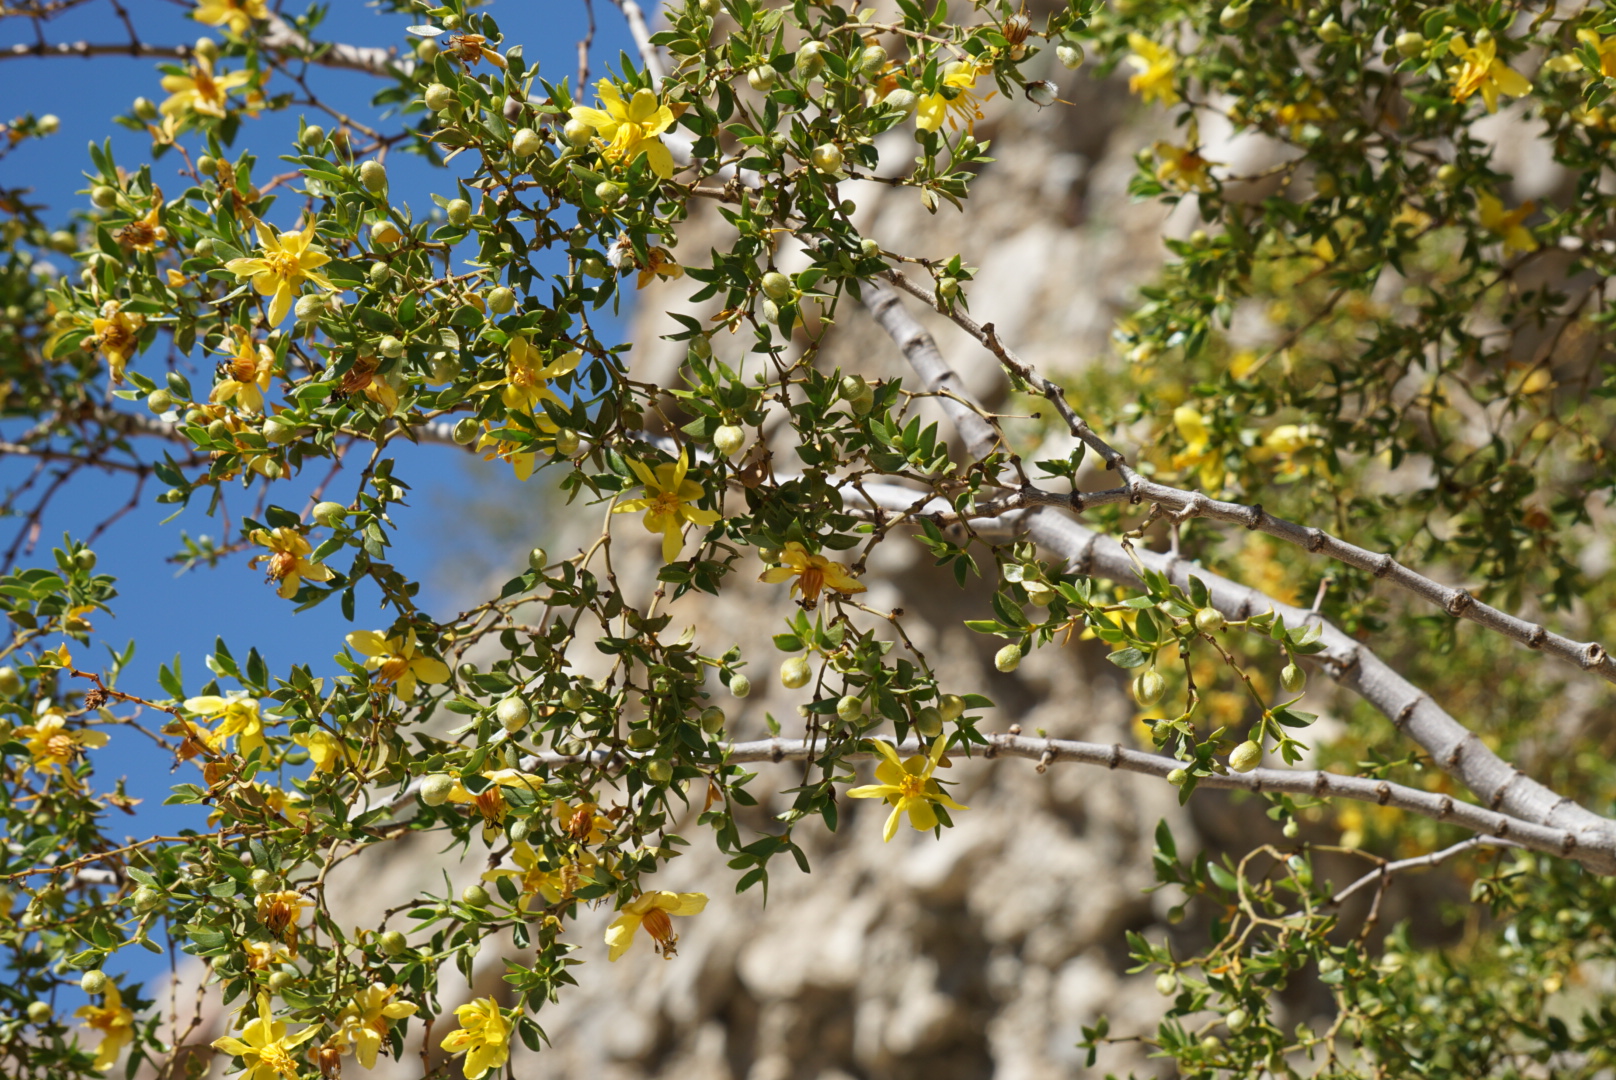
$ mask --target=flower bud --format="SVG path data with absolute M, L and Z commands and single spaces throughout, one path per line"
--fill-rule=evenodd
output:
M 424 102 L 432 112 L 439 113 L 445 112 L 458 103 L 453 90 L 441 83 L 433 83 L 427 87 L 424 93 Z
M 743 674 L 736 673 L 729 681 L 728 688 L 732 695 L 739 699 L 745 699 L 749 694 L 751 688 L 749 678 Z
M 497 315 L 507 314 L 514 309 L 516 301 L 514 291 L 506 287 L 499 287 L 490 291 L 487 296 L 487 303 L 490 311 Z
M 515 732 L 524 728 L 529 721 L 531 714 L 530 708 L 526 701 L 518 696 L 512 695 L 500 701 L 495 710 L 496 718 L 507 732 Z
M 1214 608 L 1207 607 L 1200 610 L 1196 613 L 1194 621 L 1197 631 L 1206 634 L 1212 634 L 1224 628 L 1225 619 L 1221 612 Z
M 106 989 L 109 981 L 104 971 L 97 969 L 92 969 L 84 973 L 81 978 L 80 985 L 82 992 L 92 995 L 103 993 Z
M 461 894 L 461 902 L 469 907 L 478 908 L 486 907 L 490 903 L 491 898 L 487 891 L 481 886 L 476 884 L 472 884 L 465 887 Z
M 262 435 L 268 442 L 278 445 L 283 445 L 292 441 L 297 438 L 300 432 L 297 426 L 273 417 L 265 420 L 262 429 Z
M 1177 992 L 1179 984 L 1177 977 L 1170 972 L 1162 972 L 1156 977 L 1155 984 L 1157 992 L 1163 996 L 1172 996 Z
M 28 1019 L 32 1024 L 41 1025 L 49 1023 L 52 1019 L 54 1014 L 52 1006 L 48 1002 L 42 1001 L 34 1001 L 27 1006 L 26 1013 Z
M 464 226 L 469 220 L 472 212 L 472 208 L 469 202 L 463 199 L 455 199 L 448 202 L 444 209 L 450 224 L 457 226 Z
M 752 68 L 747 74 L 747 80 L 751 88 L 759 92 L 765 92 L 774 86 L 778 78 L 778 73 L 775 68 L 770 65 L 765 64 Z
M 535 572 L 542 572 L 548 564 L 548 554 L 544 548 L 536 546 L 531 548 L 527 556 L 527 561 L 531 570 Z
M 936 707 L 929 706 L 919 710 L 914 719 L 914 726 L 921 735 L 927 738 L 934 738 L 941 733 L 943 725 L 941 713 Z
M 326 139 L 327 133 L 322 126 L 315 124 L 310 124 L 305 126 L 299 137 L 300 144 L 307 148 L 319 147 Z
M 1247 740 L 1235 748 L 1231 753 L 1229 759 L 1229 767 L 1238 772 L 1248 772 L 1256 768 L 1261 761 L 1263 754 L 1262 747 L 1255 741 Z
M 1148 708 L 1159 702 L 1166 690 L 1166 680 L 1157 670 L 1151 669 L 1141 674 L 1133 681 L 1132 688 L 1133 695 L 1141 706 Z
M 405 343 L 393 335 L 386 335 L 379 340 L 378 349 L 382 356 L 391 359 L 396 359 L 404 355 L 406 348 Z
M 835 174 L 841 170 L 843 163 L 843 153 L 835 144 L 827 143 L 814 148 L 811 154 L 811 161 L 814 167 L 822 172 Z
M 1281 685 L 1287 693 L 1296 694 L 1302 692 L 1306 684 L 1306 674 L 1300 667 L 1293 663 L 1289 663 L 1281 670 Z
M 1188 775 L 1187 771 L 1181 768 L 1176 768 L 1169 771 L 1166 775 L 1165 779 L 1171 784 L 1175 786 L 1182 786 L 1188 779 Z
M 1078 70 L 1085 61 L 1085 51 L 1080 44 L 1068 41 L 1062 43 L 1056 47 L 1056 55 L 1059 62 L 1068 70 Z
M 555 446 L 557 454 L 564 457 L 570 457 L 578 451 L 580 444 L 580 437 L 577 431 L 569 428 L 560 428 L 555 435 Z
M 384 954 L 390 957 L 396 957 L 405 952 L 408 947 L 406 938 L 400 931 L 390 930 L 382 933 L 378 938 L 378 942 Z
M 432 774 L 423 778 L 419 791 L 420 797 L 423 803 L 429 806 L 438 806 L 447 801 L 454 787 L 454 779 L 445 774 Z
M 861 698 L 850 694 L 839 698 L 836 709 L 837 715 L 843 722 L 852 723 L 863 717 L 864 712 L 864 704 Z
M 511 147 L 513 154 L 519 158 L 526 158 L 531 157 L 538 153 L 543 144 L 543 139 L 536 131 L 530 128 L 521 128 L 513 135 Z
M 771 271 L 764 274 L 760 282 L 761 287 L 767 296 L 777 300 L 782 300 L 788 297 L 792 290 L 791 279 L 784 274 L 777 271 Z
M 212 63 L 217 60 L 219 55 L 217 43 L 210 37 L 204 36 L 197 39 L 193 48 L 195 55 L 200 59 Z
M 881 253 L 881 249 L 879 243 L 873 239 L 869 238 L 864 238 L 860 244 L 860 249 L 861 255 L 867 258 L 878 257 Z
M 199 174 L 206 176 L 214 176 L 217 172 L 217 161 L 212 156 L 204 155 L 197 159 L 196 165 L 196 169 Z
M 702 711 L 699 718 L 700 725 L 703 731 L 714 736 L 723 730 L 728 719 L 722 708 L 715 706 L 710 706 Z
M 14 668 L 8 665 L 0 668 L 0 696 L 8 698 L 17 696 L 24 689 L 24 683 Z
M 108 185 L 97 185 L 92 190 L 90 195 L 91 201 L 97 208 L 110 209 L 116 205 L 118 193 L 116 189 Z
M 1300 831 L 1298 822 L 1294 819 L 1287 821 L 1282 830 L 1284 837 L 1288 839 L 1294 839 L 1298 836 Z
M 734 425 L 723 425 L 716 429 L 713 435 L 713 444 L 716 450 L 726 459 L 732 459 L 743 447 L 745 440 L 745 432 L 741 427 Z
M 379 161 L 367 160 L 360 165 L 358 175 L 362 185 L 368 190 L 374 193 L 380 193 L 386 190 L 388 183 L 387 170 Z
M 1421 54 L 1426 48 L 1428 43 L 1423 34 L 1416 31 L 1408 31 L 1397 35 L 1394 41 L 1394 47 L 1399 54 L 1406 58 L 1412 58 Z
M 1247 1024 L 1251 1023 L 1251 1017 L 1247 1015 L 1245 1009 L 1235 1009 L 1222 1019 L 1224 1023 L 1236 1036 L 1245 1030 Z
M 475 441 L 479 434 L 479 425 L 477 419 L 470 417 L 465 417 L 456 423 L 453 429 L 452 436 L 455 442 L 462 445 L 467 445 Z
M 594 135 L 594 129 L 589 125 L 575 119 L 569 121 L 564 125 L 562 134 L 565 141 L 574 148 L 582 148 L 588 146 Z
M 946 694 L 940 698 L 938 707 L 942 720 L 949 723 L 957 722 L 965 713 L 967 706 L 963 698 L 958 695 Z
M 896 109 L 907 115 L 912 115 L 916 112 L 919 102 L 918 97 L 913 91 L 900 87 L 889 92 L 882 100 L 882 104 Z
M 673 766 L 669 761 L 662 759 L 656 759 L 649 762 L 646 767 L 646 772 L 649 779 L 655 783 L 662 784 L 669 783 L 673 778 Z
M 340 503 L 332 501 L 322 501 L 313 508 L 311 516 L 317 524 L 330 528 L 335 528 L 340 525 L 348 512 L 346 507 Z
M 1001 648 L 996 654 L 994 660 L 994 666 L 999 672 L 1006 673 L 1015 671 L 1021 662 L 1023 654 L 1021 648 L 1015 644 L 1010 644 Z
M 807 685 L 812 676 L 811 667 L 806 657 L 795 656 L 789 658 L 782 663 L 780 670 L 780 680 L 787 689 L 797 689 Z
M 142 885 L 134 891 L 130 898 L 131 907 L 138 913 L 148 913 L 163 905 L 165 898 L 164 894 L 157 889 L 149 885 Z
M 1227 30 L 1238 30 L 1244 27 L 1249 21 L 1250 5 L 1249 1 L 1243 4 L 1231 3 L 1225 6 L 1220 13 L 1219 20 L 1220 25 Z
M 132 105 L 132 110 L 135 116 L 144 121 L 155 120 L 159 111 L 155 103 L 148 98 L 142 96 L 136 98 Z
M 604 260 L 598 257 L 588 257 L 580 265 L 581 272 L 587 276 L 599 279 L 605 278 L 610 271 Z
M 146 395 L 146 405 L 150 411 L 159 415 L 168 411 L 173 407 L 174 403 L 171 393 L 165 389 L 159 388 Z
M 429 38 L 424 38 L 417 41 L 415 45 L 415 53 L 420 62 L 424 64 L 431 64 L 441 52 L 441 47 L 435 39 Z
M 945 300 L 951 300 L 959 295 L 960 287 L 956 278 L 945 276 L 938 279 L 936 283 L 936 290 L 939 297 Z
M 867 77 L 873 77 L 879 74 L 885 67 L 888 59 L 888 51 L 879 45 L 869 45 L 861 52 L 858 62 L 858 68 L 861 74 Z

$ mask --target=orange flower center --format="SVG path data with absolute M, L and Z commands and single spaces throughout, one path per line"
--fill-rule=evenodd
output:
M 810 566 L 800 571 L 800 589 L 805 600 L 816 601 L 823 589 L 825 577 L 823 570 L 816 566 Z
M 920 776 L 906 772 L 897 785 L 902 797 L 906 799 L 915 799 L 923 796 L 926 789 L 926 779 Z
M 277 581 L 283 580 L 297 569 L 298 559 L 296 555 L 288 552 L 277 552 L 268 559 L 268 576 L 270 580 Z
M 247 382 L 252 381 L 257 372 L 257 360 L 249 354 L 244 353 L 233 357 L 228 366 L 230 376 L 237 382 Z
M 118 243 L 123 246 L 144 250 L 149 249 L 156 243 L 156 231 L 154 227 L 144 221 L 136 221 L 127 225 L 119 231 L 117 238 Z
M 652 500 L 650 511 L 655 514 L 670 515 L 677 515 L 681 506 L 682 502 L 676 494 L 665 492 L 656 495 Z
M 250 1070 L 256 1072 L 266 1068 L 287 1077 L 297 1076 L 297 1065 L 291 1054 L 278 1042 L 267 1044 L 259 1050 L 259 1070 Z
M 195 91 L 198 97 L 210 102 L 222 101 L 222 97 L 211 75 L 207 72 L 200 68 L 194 68 L 193 73 L 193 80 Z
M 45 743 L 46 754 L 51 758 L 60 759 L 66 759 L 71 757 L 76 753 L 77 747 L 76 741 L 72 735 L 67 733 L 59 733 L 48 738 Z
M 394 654 L 387 657 L 376 670 L 377 680 L 388 685 L 395 683 L 405 674 L 409 666 L 408 658 Z
M 503 820 L 506 810 L 502 794 L 497 785 L 487 789 L 473 798 L 473 804 L 485 821 L 492 823 Z
M 667 956 L 672 956 L 677 939 L 668 913 L 660 908 L 653 908 L 643 916 L 642 925 L 650 936 L 657 942 L 660 949 Z
M 569 834 L 576 839 L 581 840 L 587 839 L 593 828 L 593 807 L 585 806 L 574 811 L 568 820 L 566 828 Z
M 303 272 L 303 267 L 298 261 L 297 256 L 288 251 L 273 251 L 265 253 L 264 260 L 276 277 L 289 281 L 296 277 Z
M 105 351 L 122 353 L 130 351 L 136 339 L 136 334 L 128 320 L 118 317 L 108 323 L 99 335 L 101 346 Z

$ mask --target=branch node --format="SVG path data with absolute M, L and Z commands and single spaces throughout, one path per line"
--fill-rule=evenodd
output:
M 1259 528 L 1262 523 L 1264 515 L 1264 510 L 1261 504 L 1254 504 L 1247 508 L 1247 513 L 1248 519 L 1245 526 L 1248 530 L 1255 530 Z
M 1473 603 L 1473 597 L 1463 588 L 1454 590 L 1444 607 L 1449 615 L 1458 618 Z
M 1316 770 L 1314 775 L 1313 788 L 1313 793 L 1315 797 L 1323 797 L 1328 791 L 1329 783 L 1327 774 L 1321 770 Z
M 1080 492 L 1074 490 L 1069 494 L 1068 499 L 1071 510 L 1075 513 L 1081 514 L 1085 509 L 1085 502 Z
M 1542 624 L 1535 625 L 1525 641 L 1527 647 L 1534 650 L 1541 648 L 1547 637 L 1547 630 Z
M 1407 703 L 1401 708 L 1393 719 L 1394 727 L 1399 730 L 1403 728 L 1412 716 L 1419 703 L 1425 696 L 1422 692 Z
M 1375 802 L 1384 807 L 1391 800 L 1392 796 L 1392 786 L 1383 780 L 1375 786 Z
M 1580 665 L 1586 670 L 1591 670 L 1599 666 L 1605 659 L 1606 653 L 1602 645 L 1597 642 L 1590 642 L 1584 649 L 1579 660 Z
M 1448 796 L 1444 795 L 1439 798 L 1436 815 L 1437 820 L 1443 820 L 1452 813 L 1453 805 L 1452 799 Z
M 1317 553 L 1325 544 L 1327 537 L 1326 533 L 1315 527 L 1308 527 L 1307 532 L 1306 550 L 1311 553 Z
M 1122 746 L 1118 743 L 1111 744 L 1111 753 L 1107 765 L 1108 769 L 1114 770 L 1121 764 L 1122 756 Z
M 1492 829 L 1492 835 L 1499 837 L 1504 837 L 1508 835 L 1510 828 L 1510 822 L 1507 816 L 1500 815 L 1499 819 Z
M 1373 572 L 1373 576 L 1377 579 L 1381 579 L 1387 576 L 1397 564 L 1395 559 L 1390 553 L 1386 553 L 1381 556 L 1378 566 Z

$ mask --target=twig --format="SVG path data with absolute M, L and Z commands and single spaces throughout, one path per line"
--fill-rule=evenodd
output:
M 1357 891 L 1372 882 L 1379 882 L 1382 888 L 1392 875 L 1406 869 L 1434 867 L 1452 857 L 1472 848 L 1488 846 L 1520 848 L 1529 846 L 1495 836 L 1474 836 L 1436 852 L 1393 862 L 1386 862 L 1335 894 L 1326 902 L 1326 906 L 1338 906 Z

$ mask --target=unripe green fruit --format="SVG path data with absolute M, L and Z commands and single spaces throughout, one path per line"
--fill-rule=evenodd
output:
M 710 16 L 716 16 L 722 9 L 721 0 L 699 0 L 699 7 L 703 14 Z
M 1399 54 L 1406 58 L 1412 58 L 1422 53 L 1425 49 L 1428 43 L 1424 35 L 1416 31 L 1410 31 L 1398 34 L 1394 41 L 1394 47 Z
M 81 978 L 80 985 L 82 991 L 87 994 L 93 995 L 102 993 L 106 990 L 109 980 L 105 972 L 99 969 L 92 969 L 84 973 Z
M 1167 773 L 1165 779 L 1174 786 L 1182 786 L 1188 779 L 1188 775 L 1187 771 L 1181 768 L 1175 768 Z
M 334 528 L 341 524 L 348 511 L 344 505 L 333 501 L 322 501 L 313 508 L 311 515 L 314 521 L 319 525 L 330 528 Z
M 1235 748 L 1231 753 L 1229 759 L 1229 767 L 1238 772 L 1248 772 L 1256 768 L 1263 758 L 1263 748 L 1253 740 L 1247 740 Z
M 461 900 L 465 905 L 475 908 L 487 907 L 491 899 L 487 891 L 480 885 L 473 884 L 465 887 L 461 894 Z
M 197 57 L 210 63 L 216 61 L 219 55 L 217 43 L 212 38 L 204 36 L 197 39 L 193 48 Z
M 263 868 L 253 869 L 249 877 L 249 885 L 255 894 L 261 894 L 269 891 L 275 887 L 275 876 L 269 871 Z
M 303 146 L 311 148 L 319 146 L 326 140 L 327 134 L 324 128 L 318 125 L 312 124 L 306 126 L 300 136 L 300 141 Z
M 467 445 L 477 440 L 479 433 L 479 425 L 477 419 L 466 417 L 457 422 L 453 429 L 452 435 L 455 442 L 462 445 Z
M 519 158 L 528 158 L 538 153 L 543 144 L 543 139 L 537 132 L 530 128 L 522 128 L 515 133 L 512 139 L 512 153 Z
M 837 704 L 836 711 L 838 718 L 847 723 L 852 723 L 863 717 L 864 711 L 864 704 L 861 698 L 850 694 L 841 697 Z
M 657 741 L 657 734 L 648 728 L 637 728 L 630 731 L 626 740 L 631 749 L 646 749 L 654 745 Z
M 703 731 L 714 736 L 723 730 L 728 719 L 722 708 L 715 706 L 710 706 L 702 711 L 699 718 L 700 725 Z
M 380 288 L 385 287 L 388 282 L 396 276 L 395 271 L 385 262 L 374 262 L 367 275 L 372 284 Z
M 878 257 L 881 252 L 880 244 L 872 238 L 866 238 L 860 241 L 860 248 L 861 254 L 865 257 Z
M 646 768 L 646 772 L 649 779 L 656 783 L 663 784 L 669 783 L 673 778 L 673 765 L 666 760 L 658 759 L 649 762 Z
M 156 119 L 159 111 L 155 103 L 146 97 L 142 96 L 136 98 L 132 105 L 132 110 L 135 116 L 144 121 L 150 121 Z
M 438 806 L 446 802 L 454 787 L 454 779 L 444 774 L 433 774 L 423 778 L 419 792 L 422 802 L 429 806 Z
M 870 387 L 862 377 L 857 375 L 849 375 L 842 378 L 840 384 L 840 390 L 843 398 L 851 402 L 871 391 Z
M 371 226 L 370 235 L 372 243 L 379 246 L 390 246 L 399 242 L 402 238 L 402 232 L 392 220 L 383 220 L 375 223 Z
M 1171 996 L 1177 992 L 1179 984 L 1177 977 L 1171 973 L 1163 972 L 1156 977 L 1155 984 L 1157 992 L 1163 996 Z
M 396 337 L 388 334 L 379 341 L 378 349 L 382 356 L 391 359 L 395 359 L 404 355 L 406 348 L 405 343 Z
M 1318 27 L 1317 33 L 1320 40 L 1327 44 L 1336 44 L 1346 36 L 1346 30 L 1333 18 L 1329 18 Z
M 284 971 L 275 971 L 267 981 L 267 989 L 274 994 L 279 994 L 292 985 L 294 977 L 291 973 Z
M 1445 186 L 1453 186 L 1458 183 L 1462 176 L 1462 171 L 1455 165 L 1450 162 L 1439 167 L 1436 174 L 1437 180 Z
M 1081 45 L 1074 42 L 1064 42 L 1056 47 L 1056 55 L 1059 62 L 1068 70 L 1077 70 L 1082 66 L 1086 59 L 1084 50 Z
M 749 678 L 743 674 L 736 674 L 729 681 L 728 688 L 733 696 L 740 699 L 744 699 L 749 695 L 751 687 Z
M 1152 669 L 1141 674 L 1133 681 L 1132 688 L 1133 695 L 1141 706 L 1148 708 L 1159 702 L 1166 690 L 1166 679 L 1158 672 Z
M 268 442 L 278 445 L 283 445 L 292 441 L 298 437 L 299 431 L 298 427 L 275 418 L 269 418 L 263 423 L 262 435 Z
M 900 86 L 885 97 L 881 99 L 881 104 L 889 106 L 908 116 L 913 116 L 920 105 L 920 98 L 916 97 L 914 90 L 906 90 Z
M 952 299 L 958 295 L 960 290 L 959 283 L 955 278 L 946 276 L 938 279 L 936 286 L 937 294 L 942 298 L 946 300 Z
M 146 404 L 149 410 L 155 414 L 161 414 L 170 410 L 174 404 L 174 400 L 170 392 L 165 389 L 159 388 L 148 394 L 146 398 Z
M 29 1021 L 37 1025 L 43 1025 L 49 1023 L 53 1017 L 53 1008 L 48 1002 L 40 1001 L 34 1001 L 27 1006 L 26 1014 Z
M 441 47 L 435 39 L 429 38 L 423 38 L 416 43 L 415 49 L 416 55 L 423 64 L 431 64 L 441 52 Z
M 804 657 L 789 657 L 782 664 L 780 670 L 780 678 L 783 685 L 789 689 L 798 689 L 808 684 L 812 675 L 809 661 Z
M 752 89 L 764 93 L 776 84 L 778 77 L 778 71 L 773 67 L 766 64 L 750 69 L 747 74 L 747 80 Z
M 1248 1026 L 1250 1018 L 1244 1010 L 1236 1008 L 1225 1017 L 1225 1024 L 1231 1033 L 1238 1033 Z
M 1220 25 L 1229 30 L 1238 30 L 1242 28 L 1249 22 L 1249 2 L 1245 4 L 1228 4 L 1222 10 L 1219 17 Z
M 1300 693 L 1306 686 L 1306 674 L 1296 665 L 1292 663 L 1286 665 L 1281 671 L 1281 684 L 1285 691 L 1292 694 Z
M 1175 729 L 1169 721 L 1161 720 L 1152 725 L 1151 731 L 1153 740 L 1159 745 L 1164 743 L 1170 739 Z
M 135 890 L 130 899 L 131 906 L 138 913 L 146 913 L 156 909 L 164 903 L 164 895 L 154 887 L 147 885 L 142 885 Z
M 433 83 L 427 87 L 424 93 L 424 101 L 428 108 L 435 113 L 445 112 L 458 102 L 453 91 L 445 85 L 440 83 Z
M 528 553 L 527 560 L 530 569 L 536 572 L 542 572 L 549 562 L 548 555 L 545 549 L 541 547 L 532 547 Z
M 558 430 L 555 436 L 556 453 L 562 456 L 570 456 L 578 451 L 580 444 L 580 436 L 575 430 L 568 428 L 563 428 Z
M 496 717 L 507 732 L 515 732 L 521 730 L 530 721 L 531 709 L 527 702 L 520 697 L 513 695 L 502 700 L 496 707 Z
M 620 184 L 610 181 L 603 181 L 596 185 L 594 192 L 597 199 L 608 205 L 615 205 L 622 199 L 626 189 Z
M 943 725 L 941 714 L 937 708 L 928 706 L 919 710 L 915 717 L 914 726 L 921 735 L 927 738 L 934 738 L 941 733 Z
M 888 51 L 878 45 L 872 45 L 867 47 L 861 52 L 858 64 L 860 73 L 867 77 L 872 77 L 880 73 L 885 66 L 888 59 Z
M 609 269 L 605 261 L 598 257 L 588 257 L 581 263 L 580 270 L 586 276 L 601 279 L 608 275 Z
M 830 173 L 836 173 L 841 170 L 843 163 L 843 154 L 839 147 L 831 143 L 826 143 L 814 148 L 810 157 L 812 165 L 821 172 Z
M 824 46 L 821 42 L 810 40 L 801 45 L 796 54 L 795 71 L 806 79 L 814 78 L 823 72 L 825 65 L 823 54 Z
M 963 698 L 958 695 L 948 694 L 942 696 L 939 702 L 938 709 L 943 721 L 949 723 L 957 722 L 965 713 L 967 706 Z
M 405 935 L 395 930 L 382 932 L 378 939 L 378 943 L 385 955 L 392 957 L 400 956 L 408 947 Z
M 1206 634 L 1212 634 L 1224 628 L 1225 619 L 1221 612 L 1214 608 L 1204 608 L 1196 613 L 1194 621 L 1197 630 Z
M 1035 581 L 1023 583 L 1030 602 L 1036 606 L 1047 607 L 1056 597 L 1056 591 L 1046 583 Z
M 203 155 L 197 159 L 196 166 L 197 172 L 205 176 L 214 176 L 217 171 L 217 160 L 208 155 Z
M 227 443 L 233 441 L 233 433 L 229 425 L 223 419 L 216 419 L 209 423 L 206 430 L 208 436 L 214 443 Z
M 726 459 L 732 459 L 742 448 L 745 442 L 745 431 L 737 425 L 722 425 L 713 433 L 713 444 L 716 450 Z
M 455 199 L 448 202 L 445 208 L 446 215 L 450 223 L 457 226 L 464 226 L 469 220 L 472 212 L 472 208 L 469 202 L 463 199 Z
M 109 185 L 96 185 L 91 192 L 91 201 L 97 207 L 105 209 L 114 207 L 117 202 L 117 190 Z
M 311 293 L 300 297 L 294 305 L 294 314 L 296 321 L 305 323 L 317 321 L 319 317 L 326 309 L 326 301 L 323 295 L 316 293 Z
M 777 300 L 783 300 L 791 294 L 792 288 L 791 280 L 786 275 L 776 271 L 771 271 L 763 275 L 760 282 L 761 288 L 767 296 Z
M 497 315 L 507 314 L 515 308 L 516 298 L 514 291 L 506 287 L 497 287 L 488 293 L 486 300 L 490 311 Z
M 54 230 L 48 237 L 48 246 L 59 253 L 72 254 L 77 250 L 77 239 L 73 233 L 67 230 Z
M 575 119 L 569 121 L 564 125 L 562 133 L 566 142 L 574 148 L 582 148 L 588 146 L 594 135 L 594 129 L 581 121 Z
M 1015 671 L 1021 662 L 1023 654 L 1019 645 L 1011 644 L 1003 647 L 996 653 L 994 660 L 994 666 L 1000 673 L 1007 673 Z
M 1283 835 L 1288 839 L 1295 839 L 1299 834 L 1299 825 L 1297 821 L 1293 819 L 1287 822 L 1282 830 Z
M 585 702 L 584 694 L 576 688 L 569 688 L 561 696 L 562 705 L 569 710 L 576 711 L 582 708 Z
M 1215 1036 L 1208 1035 L 1200 1040 L 1200 1049 L 1207 1054 L 1215 1054 L 1221 1051 L 1223 1045 L 1221 1040 Z
M 8 666 L 0 667 L 0 695 L 8 698 L 14 697 L 24 689 L 24 683 L 14 668 Z

